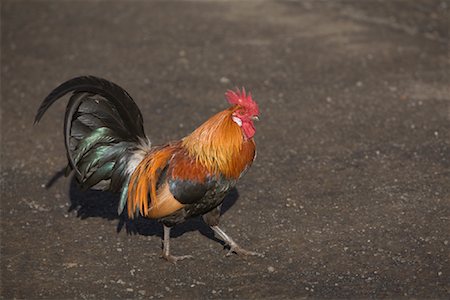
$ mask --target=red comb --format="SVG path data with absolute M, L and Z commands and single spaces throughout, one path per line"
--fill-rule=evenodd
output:
M 228 102 L 233 105 L 239 105 L 246 108 L 248 110 L 256 115 L 258 114 L 258 108 L 256 103 L 252 98 L 252 96 L 250 92 L 246 93 L 245 89 L 246 88 L 242 87 L 242 90 L 236 89 L 236 91 L 230 90 L 228 90 L 225 94 L 225 96 Z
M 227 100 L 230 104 L 242 105 L 244 106 L 246 102 L 247 103 L 249 102 L 253 102 L 251 95 L 249 92 L 247 96 L 247 94 L 244 87 L 243 87 L 241 92 L 238 88 L 236 91 L 228 90 L 225 95 Z

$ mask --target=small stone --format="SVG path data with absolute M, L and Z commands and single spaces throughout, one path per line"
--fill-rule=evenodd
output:
M 129 292 L 133 292 L 133 289 L 131 288 L 127 288 L 126 291 Z
M 267 269 L 269 273 L 271 273 L 275 272 L 275 268 L 273 266 L 269 266 Z
M 225 84 L 226 84 L 230 83 L 230 79 L 229 79 L 226 77 L 221 77 L 220 79 L 220 83 Z
M 138 293 L 143 296 L 146 294 L 145 290 L 139 290 Z
M 68 268 L 72 268 L 77 267 L 77 263 L 64 263 L 64 265 L 63 263 L 64 267 Z

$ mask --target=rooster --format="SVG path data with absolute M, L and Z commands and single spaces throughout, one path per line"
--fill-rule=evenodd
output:
M 127 208 L 128 217 L 132 219 L 139 215 L 162 222 L 164 230 L 162 258 L 174 263 L 180 260 L 193 257 L 190 255 L 176 256 L 170 255 L 170 229 L 175 225 L 197 216 L 203 216 L 204 220 L 229 248 L 227 256 L 233 253 L 240 255 L 261 255 L 242 248 L 219 227 L 220 207 L 224 198 L 251 165 L 256 155 L 254 120 L 258 120 L 259 110 L 250 93 L 246 93 L 245 89 L 234 91 L 228 90 L 225 95 L 231 107 L 214 115 L 189 135 L 179 140 L 160 146 L 152 146 L 144 131 L 142 114 L 131 96 L 119 86 L 109 81 L 92 76 L 84 76 L 71 79 L 61 84 L 46 97 L 39 108 L 34 123 L 39 122 L 43 115 L 54 102 L 68 93 L 72 95 L 66 108 L 64 124 L 64 136 L 68 164 L 65 171 L 66 177 L 73 171 L 82 189 L 90 189 L 107 190 L 120 193 L 118 212 L 119 216 Z

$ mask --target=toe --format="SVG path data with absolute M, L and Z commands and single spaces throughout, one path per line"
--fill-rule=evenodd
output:
M 161 257 L 171 263 L 176 264 L 177 262 L 178 261 L 186 259 L 190 259 L 194 257 L 191 255 L 178 256 L 168 255 L 163 254 Z
M 234 253 L 240 256 L 255 256 L 262 257 L 265 255 L 255 252 L 246 250 L 236 245 L 236 246 L 230 248 L 230 249 L 226 255 L 226 256 L 230 256 Z

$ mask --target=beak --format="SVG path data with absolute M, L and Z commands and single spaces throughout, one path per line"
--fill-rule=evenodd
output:
M 253 116 L 252 119 L 254 121 L 259 121 L 260 120 L 258 116 Z

